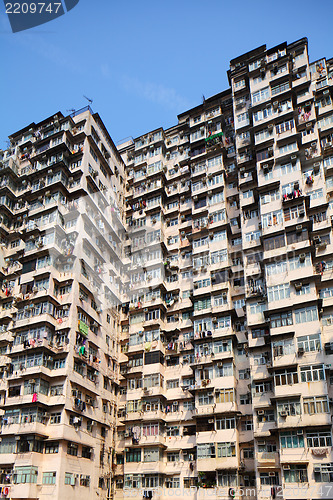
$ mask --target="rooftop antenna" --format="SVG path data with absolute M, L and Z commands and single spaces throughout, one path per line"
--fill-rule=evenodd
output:
M 89 98 L 84 95 L 83 96 L 91 105 L 93 103 L 93 99 Z
M 74 109 L 68 109 L 67 112 L 75 113 L 77 111 Z

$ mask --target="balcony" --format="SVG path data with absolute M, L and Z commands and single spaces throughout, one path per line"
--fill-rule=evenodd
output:
M 303 448 L 280 448 L 280 460 L 281 464 L 286 463 L 290 464 L 291 463 L 295 463 L 308 462 L 310 458 L 311 460 L 311 455 L 310 450 Z
M 256 455 L 257 466 L 259 467 L 266 468 L 275 468 L 280 466 L 279 453 L 275 452 L 257 452 Z
M 239 459 L 236 457 L 218 457 L 214 458 L 197 459 L 197 470 L 207 472 L 214 471 L 220 469 L 237 469 L 239 466 Z

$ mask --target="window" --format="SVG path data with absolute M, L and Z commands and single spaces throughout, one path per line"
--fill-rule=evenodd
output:
M 306 465 L 296 464 L 298 465 L 290 465 L 288 469 L 284 468 L 284 479 L 286 483 L 297 483 L 308 482 L 307 469 Z
M 220 203 L 224 201 L 224 192 L 222 191 L 215 193 L 211 196 L 209 198 L 209 205 L 212 206 L 212 205 Z
M 198 479 L 194 477 L 184 477 L 184 488 L 189 488 L 196 487 L 197 485 Z
M 270 264 L 266 264 L 265 268 L 267 277 L 268 276 L 277 275 L 281 275 L 286 273 L 287 271 L 287 262 L 285 261 L 281 261 L 283 262 L 279 262 Z
M 234 368 L 232 363 L 223 363 L 222 367 L 216 367 L 216 377 L 222 377 L 229 376 L 233 376 L 234 372 Z
M 27 466 L 24 466 L 20 467 L 15 467 L 14 471 L 13 480 L 14 484 L 16 484 L 37 483 L 38 469 L 38 467 Z
M 71 455 L 72 456 L 78 456 L 78 445 L 75 444 L 70 442 L 67 447 L 67 454 Z
M 320 334 L 314 334 L 310 335 L 297 337 L 297 344 L 298 350 L 303 350 L 304 352 L 308 352 L 319 351 L 321 348 Z
M 149 423 L 147 424 L 143 424 L 142 429 L 142 435 L 145 436 L 155 436 L 159 435 L 159 424 L 157 423 Z
M 285 355 L 294 354 L 295 352 L 295 347 L 294 340 L 292 339 L 286 339 L 279 341 L 275 341 L 273 344 L 273 356 L 276 357 Z
M 291 131 L 294 127 L 294 120 L 292 119 L 287 121 L 286 121 L 276 125 L 276 133 L 279 134 L 280 134 L 287 131 Z
M 44 450 L 45 454 L 51 454 L 58 453 L 59 449 L 59 442 L 46 442 L 45 444 L 45 448 Z
M 297 150 L 298 149 L 296 141 L 295 143 L 290 143 L 279 147 L 279 154 L 288 154 L 292 152 Z
M 131 462 L 141 462 L 141 449 L 131 449 L 128 451 L 126 451 L 126 462 L 130 463 Z
M 267 291 L 268 293 L 268 302 L 280 301 L 285 299 L 290 298 L 290 289 L 289 284 L 280 284 L 282 285 L 271 286 L 273 287 L 268 287 Z
M 240 397 L 240 405 L 244 405 L 251 404 L 251 393 L 247 393 L 245 394 L 241 394 Z
M 170 462 L 179 462 L 180 458 L 180 453 L 178 452 L 171 452 L 167 453 L 167 461 Z
M 318 311 L 316 306 L 311 306 L 309 307 L 295 310 L 295 323 L 297 324 L 306 322 L 310 322 L 318 320 Z
M 332 436 L 330 431 L 317 431 L 313 432 L 308 432 L 306 433 L 307 443 L 308 448 L 312 448 L 331 447 L 332 445 Z
M 283 370 L 277 370 L 274 375 L 275 383 L 276 386 L 285 385 L 290 385 L 298 383 L 298 375 L 297 370 L 289 369 L 285 369 Z
M 245 87 L 245 81 L 243 78 L 242 80 L 236 81 L 234 83 L 234 88 L 237 89 L 241 89 Z
M 265 239 L 264 242 L 264 250 L 267 251 L 268 251 L 280 248 L 284 246 L 285 246 L 285 237 L 283 234 L 281 235 Z
M 318 396 L 316 397 L 304 398 L 303 401 L 304 413 L 306 414 L 325 413 L 329 413 L 328 397 L 324 396 Z
M 237 115 L 237 119 L 238 123 L 243 125 L 247 123 L 249 119 L 249 115 L 248 112 L 245 112 Z
M 299 431 L 284 431 L 280 433 L 280 437 L 281 447 L 284 448 L 303 448 L 304 446 L 304 440 L 303 431 L 301 430 Z
M 266 128 L 255 133 L 255 141 L 258 142 L 262 140 L 268 139 L 271 138 L 271 134 L 269 130 Z
M 219 392 L 216 392 L 216 402 L 219 403 L 229 403 L 234 401 L 235 394 L 233 389 L 220 389 Z
M 322 463 L 320 464 L 316 464 L 314 468 L 314 477 L 316 482 L 323 482 L 332 483 L 333 481 L 333 463 L 328 463 L 324 464 Z
M 264 393 L 272 391 L 273 387 L 272 386 L 272 382 L 270 381 L 264 381 L 260 382 L 256 382 L 254 385 L 254 394 L 257 395 L 264 394 Z
M 207 443 L 205 444 L 198 444 L 197 447 L 197 458 L 200 459 L 214 458 L 216 457 L 215 444 L 213 443 Z
M 273 422 L 275 421 L 275 414 L 274 410 L 258 410 L 257 413 L 257 417 L 258 423 Z
M 311 201 L 322 198 L 324 195 L 322 187 L 321 189 L 316 190 L 312 191 L 309 193 L 310 199 Z
M 89 487 L 90 485 L 90 477 L 89 475 L 85 475 L 81 474 L 80 477 L 80 486 L 82 486 Z
M 172 380 L 168 380 L 167 383 L 167 389 L 174 389 L 179 387 L 179 379 L 174 379 Z
M 310 382 L 314 381 L 325 380 L 325 375 L 324 366 L 322 365 L 312 365 L 310 366 L 301 366 L 301 382 Z
M 216 430 L 222 430 L 231 429 L 235 429 L 236 427 L 236 421 L 235 417 L 226 417 L 222 418 L 217 418 L 216 421 Z
M 226 470 L 227 471 L 218 471 L 218 485 L 224 487 L 233 487 L 237 485 L 237 474 Z
M 158 462 L 159 460 L 159 449 L 157 448 L 144 448 L 144 462 Z
M 229 442 L 225 442 L 221 443 L 217 443 L 217 457 L 219 458 L 236 456 L 236 448 L 235 443 Z
M 290 88 L 290 85 L 288 81 L 283 83 L 282 83 L 276 86 L 272 87 L 271 92 L 272 96 L 274 96 L 287 90 Z
M 267 308 L 266 304 L 265 303 L 258 302 L 250 304 L 250 314 L 259 314 L 264 312 Z
M 279 483 L 279 477 L 278 472 L 270 473 L 266 472 L 262 472 L 261 474 L 260 472 L 260 482 L 261 486 L 265 486 L 265 485 L 269 486 L 278 485 Z
M 52 485 L 56 484 L 56 472 L 44 472 L 43 474 L 42 483 L 46 485 Z
M 292 163 L 288 163 L 281 165 L 280 165 L 275 168 L 276 176 L 279 177 L 298 171 L 300 168 L 299 169 L 299 165 L 297 162 L 293 164 Z
M 313 265 L 312 264 L 311 259 L 311 255 L 309 253 L 302 255 L 302 260 L 299 256 L 292 258 L 290 258 L 288 262 L 289 268 L 290 271 L 301 268 L 309 266 Z
M 73 473 L 71 473 L 65 472 L 65 480 L 64 484 L 67 485 L 75 485 L 75 478 Z
M 58 413 L 51 413 L 50 418 L 50 424 L 57 424 L 61 423 L 61 412 L 56 412 Z
M 170 437 L 175 436 L 179 436 L 180 432 L 179 430 L 179 426 L 174 426 L 168 425 L 166 428 L 166 436 Z
M 214 396 L 212 392 L 201 392 L 200 394 L 199 392 L 198 402 L 200 406 L 205 405 L 213 404 L 214 402 Z
M 252 103 L 254 104 L 263 100 L 269 99 L 270 96 L 269 87 L 265 87 L 260 90 L 252 94 Z
M 84 458 L 91 459 L 92 457 L 92 449 L 90 447 L 82 446 L 82 455 L 80 455 Z
M 282 401 L 279 401 L 277 405 L 277 411 L 279 416 L 281 412 L 285 412 L 288 416 L 294 416 L 299 415 L 301 414 L 301 410 L 300 403 L 298 400 L 286 400 Z
M 242 431 L 252 431 L 253 429 L 253 418 L 251 417 L 249 418 L 247 418 L 241 422 L 241 427 Z
M 250 72 L 260 67 L 261 67 L 261 60 L 257 60 L 249 64 L 249 72 Z
M 252 447 L 250 448 L 243 448 L 243 458 L 246 459 L 253 459 L 254 457 L 254 448 Z
M 257 241 L 260 239 L 261 235 L 261 231 L 251 231 L 253 232 L 246 233 L 245 236 L 245 240 L 246 242 Z

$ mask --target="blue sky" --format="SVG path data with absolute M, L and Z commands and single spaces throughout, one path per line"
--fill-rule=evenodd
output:
M 305 36 L 309 39 L 310 60 L 315 60 L 322 56 L 333 57 L 332 24 L 333 0 L 321 0 L 317 3 L 311 0 L 245 0 L 232 1 L 218 0 L 203 1 L 195 0 L 143 1 L 80 0 L 79 4 L 64 16 L 37 28 L 13 34 L 2 3 L 0 9 L 0 32 L 2 76 L 0 85 L 1 95 L 0 147 L 5 147 L 8 135 L 33 121 L 37 122 L 59 110 L 66 114 L 69 109 L 79 109 L 87 104 L 83 94 L 93 99 L 93 111 L 99 112 L 115 142 L 129 136 L 135 137 L 160 126 L 169 127 L 176 123 L 178 114 L 200 103 L 204 94 L 206 98 L 228 87 L 226 72 L 231 59 L 263 44 L 271 47 L 283 41 L 291 42 Z

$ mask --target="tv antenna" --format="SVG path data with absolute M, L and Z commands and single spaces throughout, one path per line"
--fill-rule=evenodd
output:
M 88 96 L 83 95 L 83 96 L 91 105 L 93 103 L 93 99 L 86 97 Z

